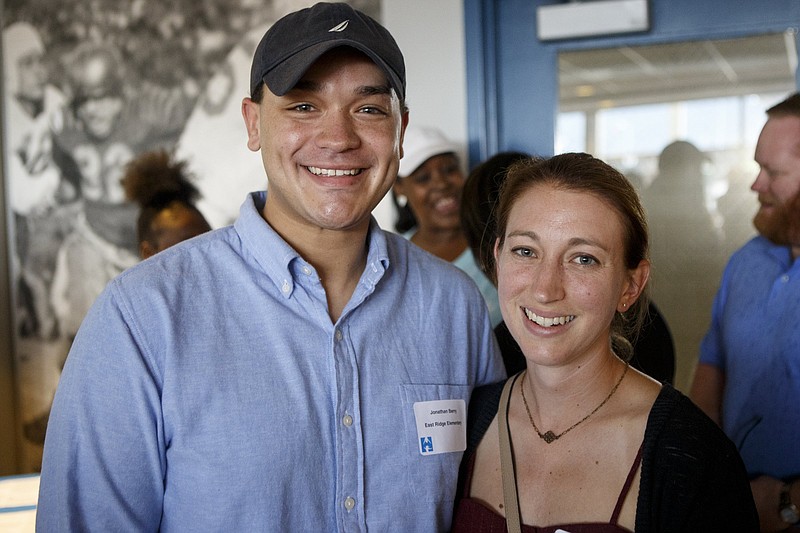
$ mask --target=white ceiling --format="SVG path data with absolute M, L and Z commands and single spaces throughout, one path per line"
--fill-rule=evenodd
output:
M 729 40 L 715 40 L 559 53 L 560 111 L 573 111 L 720 96 L 770 92 L 791 91 L 795 85 L 797 58 L 794 31 Z

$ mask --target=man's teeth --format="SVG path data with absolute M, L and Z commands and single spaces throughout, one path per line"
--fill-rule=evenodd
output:
M 352 175 L 356 175 L 360 173 L 361 169 L 350 169 L 346 170 L 338 169 L 326 169 L 315 167 L 308 166 L 308 170 L 313 174 L 323 176 L 337 176 Z
M 525 309 L 525 313 L 528 319 L 543 327 L 548 327 L 565 324 L 572 321 L 575 317 L 574 315 L 555 317 L 542 317 L 527 309 Z

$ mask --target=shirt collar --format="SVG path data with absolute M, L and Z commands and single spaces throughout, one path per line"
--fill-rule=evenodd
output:
M 263 218 L 261 214 L 266 201 L 267 191 L 249 193 L 240 209 L 240 214 L 234 224 L 234 228 L 241 239 L 245 249 L 286 298 L 291 296 L 295 284 L 293 262 L 299 262 L 303 265 L 294 265 L 302 270 L 305 266 L 313 268 L 287 243 L 274 230 Z M 383 276 L 389 265 L 389 255 L 386 236 L 373 216 L 371 217 L 368 231 L 367 242 L 368 249 L 366 267 L 360 281 L 371 292 Z

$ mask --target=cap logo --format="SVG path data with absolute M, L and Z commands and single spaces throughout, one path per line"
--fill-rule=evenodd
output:
M 349 20 L 345 20 L 332 28 L 327 32 L 340 32 L 344 31 L 347 27 L 349 23 Z

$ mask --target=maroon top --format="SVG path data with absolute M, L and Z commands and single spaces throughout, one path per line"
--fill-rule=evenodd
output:
M 506 519 L 481 502 L 470 497 L 470 488 L 475 458 L 474 453 L 469 461 L 464 491 L 464 496 L 460 501 L 455 513 L 452 532 L 495 533 L 506 533 Z M 582 523 L 555 525 L 543 527 L 521 525 L 522 533 L 554 533 L 560 529 L 570 533 L 632 533 L 617 523 L 622 506 L 629 491 L 642 457 L 642 446 L 640 448 L 623 486 L 609 522 L 605 523 Z

